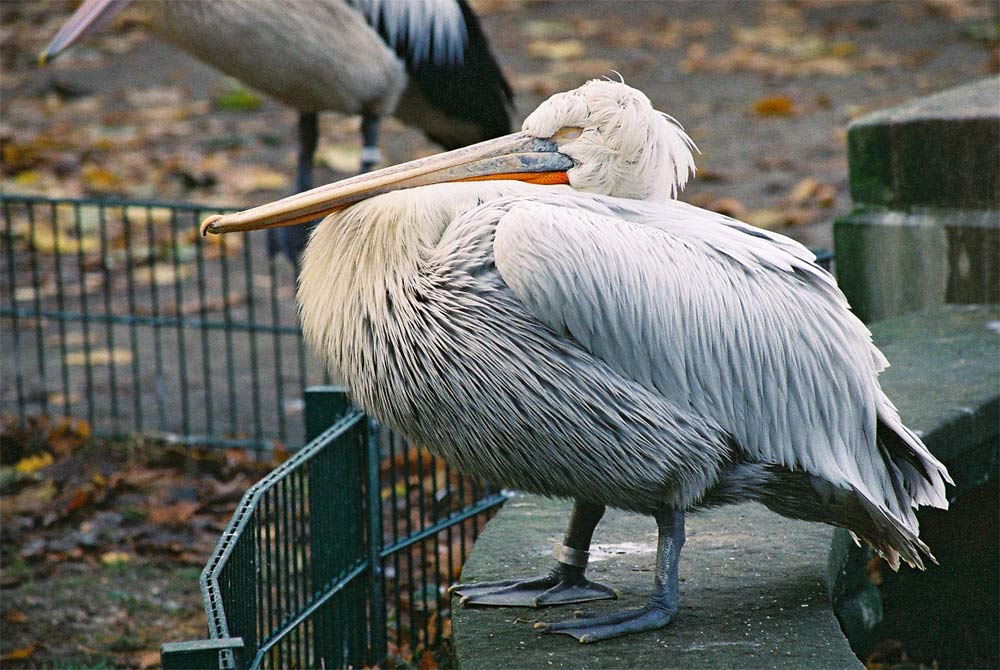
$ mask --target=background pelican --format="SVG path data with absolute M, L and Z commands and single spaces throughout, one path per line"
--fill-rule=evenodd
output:
M 456 587 L 466 604 L 547 605 L 615 596 L 608 587 L 591 583 L 584 576 L 591 536 L 607 505 L 652 515 L 660 530 L 653 595 L 644 609 L 538 626 L 589 641 L 668 625 L 678 610 L 678 561 L 688 509 L 755 499 L 783 515 L 844 526 L 874 546 L 896 568 L 901 559 L 919 568 L 930 550 L 918 539 L 916 505 L 945 506 L 946 469 L 904 425 L 876 379 L 887 363 L 829 275 L 795 241 L 671 199 L 693 171 L 692 144 L 677 123 L 653 109 L 645 95 L 621 83 L 594 81 L 544 102 L 514 135 L 350 179 L 251 210 L 205 220 L 202 231 L 216 233 L 280 225 L 336 211 L 315 230 L 304 256 L 299 295 L 303 325 L 309 342 L 349 384 L 358 405 L 467 472 L 522 490 L 576 500 L 565 541 L 554 551 L 558 564 L 546 577 Z
M 147 0 L 85 0 L 40 55 L 43 63 L 107 24 L 124 6 L 135 4 L 156 36 L 299 111 L 296 190 L 312 189 L 312 163 L 318 139 L 318 111 L 334 111 L 362 116 L 361 171 L 371 170 L 380 160 L 378 130 L 381 117 L 392 114 L 450 150 L 509 132 L 512 92 L 495 59 L 478 21 L 466 0 L 226 0 L 197 1 Z M 306 225 L 270 237 L 272 251 L 279 248 L 296 264 L 306 237 Z

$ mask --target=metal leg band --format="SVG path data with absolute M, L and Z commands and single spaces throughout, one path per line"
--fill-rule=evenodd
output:
M 552 555 L 554 559 L 562 563 L 576 567 L 584 568 L 587 566 L 590 552 L 582 550 L 575 549 L 562 544 L 556 543 L 553 547 Z

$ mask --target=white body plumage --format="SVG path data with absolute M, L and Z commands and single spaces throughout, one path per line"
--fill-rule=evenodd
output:
M 618 83 L 595 82 L 552 99 L 526 120 L 525 130 L 547 138 L 563 128 L 574 129 L 559 151 L 577 160 L 566 187 L 539 186 L 510 181 L 425 186 L 381 195 L 331 216 L 317 228 L 305 253 L 299 292 L 303 325 L 309 342 L 350 385 L 360 406 L 467 471 L 516 488 L 650 513 L 663 504 L 685 508 L 756 498 L 783 514 L 842 525 L 868 540 L 893 562 L 921 563 L 914 508 L 921 503 L 946 508 L 944 468 L 903 424 L 876 381 L 885 360 L 829 275 L 813 263 L 813 254 L 791 240 L 670 199 L 693 168 L 689 141 L 676 125 L 651 110 L 645 96 Z

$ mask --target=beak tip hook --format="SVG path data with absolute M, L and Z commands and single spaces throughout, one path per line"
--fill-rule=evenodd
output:
M 206 218 L 200 225 L 200 233 L 203 237 L 207 236 L 209 232 L 216 233 L 218 232 L 214 228 L 214 224 L 223 217 L 222 215 L 216 214 Z

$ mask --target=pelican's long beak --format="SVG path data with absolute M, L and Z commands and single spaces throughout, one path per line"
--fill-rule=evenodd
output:
M 296 224 L 335 212 L 365 199 L 396 190 L 447 182 L 499 179 L 508 179 L 547 184 L 568 184 L 567 171 L 575 165 L 572 159 L 558 151 L 557 140 L 536 138 L 523 133 L 514 133 L 503 137 L 353 177 L 247 210 L 231 214 L 210 216 L 201 225 L 201 234 L 243 231 Z
M 53 59 L 69 47 L 108 24 L 114 16 L 126 6 L 131 0 L 85 0 L 63 26 L 54 38 L 38 55 L 39 63 L 43 65 Z

